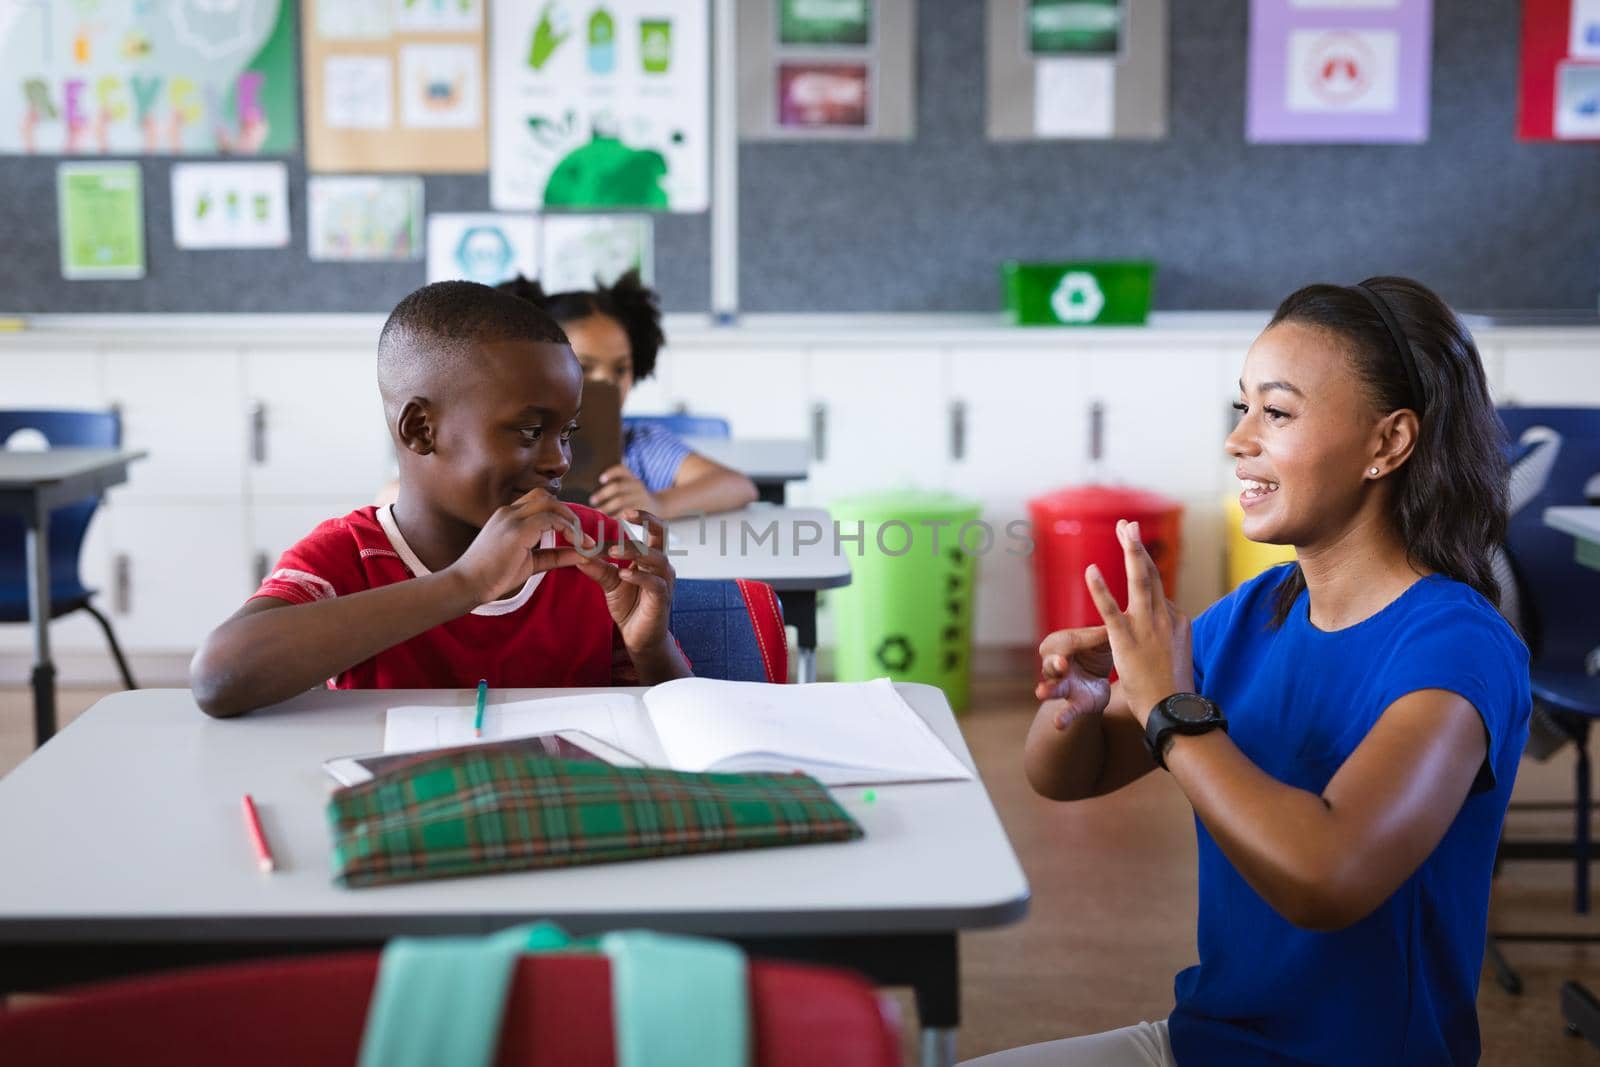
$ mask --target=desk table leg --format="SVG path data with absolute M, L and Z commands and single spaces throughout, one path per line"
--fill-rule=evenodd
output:
M 817 599 L 815 590 L 782 590 L 777 593 L 784 612 L 785 623 L 796 627 L 799 658 L 797 666 L 797 681 L 801 683 L 816 682 Z
M 31 680 L 34 702 L 35 747 L 50 739 L 56 728 L 55 685 L 55 670 L 51 660 L 49 642 L 49 623 L 51 615 L 51 590 L 49 568 L 49 509 L 37 497 L 25 532 L 25 552 L 27 565 L 29 612 L 33 628 L 34 661 Z
M 924 1027 L 921 1032 L 920 1061 L 921 1067 L 954 1067 L 956 1060 L 956 1030 L 952 1028 Z
M 758 496 L 758 501 L 781 506 L 786 503 L 786 482 L 781 480 L 755 480 Z

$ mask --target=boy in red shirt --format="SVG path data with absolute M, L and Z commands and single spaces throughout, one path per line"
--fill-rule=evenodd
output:
M 691 673 L 667 627 L 675 574 L 663 551 L 665 530 L 653 515 L 635 511 L 625 517 L 648 527 L 647 546 L 619 539 L 615 521 L 555 497 L 570 462 L 570 440 L 578 415 L 583 372 L 558 324 L 534 305 L 473 282 L 441 282 L 414 291 L 393 310 L 380 336 L 377 371 L 388 424 L 400 461 L 400 493 L 395 505 L 363 508 L 322 524 L 286 552 L 252 599 L 208 636 L 190 666 L 196 702 L 209 714 L 225 718 L 280 701 L 323 683 L 340 688 L 471 688 L 483 677 L 497 688 L 653 684 Z

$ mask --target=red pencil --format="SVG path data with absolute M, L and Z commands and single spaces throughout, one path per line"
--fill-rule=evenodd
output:
M 274 858 L 260 822 L 256 808 L 250 795 L 246 794 L 242 798 L 242 806 L 245 823 L 255 851 L 259 868 L 264 873 L 271 873 L 275 868 Z

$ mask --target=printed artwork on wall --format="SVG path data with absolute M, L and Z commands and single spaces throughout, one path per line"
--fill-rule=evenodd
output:
M 174 165 L 171 176 L 174 243 L 180 249 L 263 248 L 286 247 L 289 243 L 287 167 L 281 162 L 262 163 L 195 163 Z
M 418 177 L 311 177 L 308 181 L 307 214 L 309 255 L 312 260 L 413 260 L 422 257 L 423 183 Z
M 61 272 L 66 279 L 139 279 L 145 275 L 145 253 L 141 171 L 137 163 L 64 163 L 57 166 L 57 198 Z
M 489 162 L 484 79 L 485 27 L 482 0 L 304 0 L 308 8 L 304 37 L 308 169 L 317 172 L 471 173 L 486 170 Z
M 1427 140 L 1428 128 L 1432 11 L 1431 0 L 1252 0 L 1248 72 L 1247 137 L 1252 142 L 1415 142 Z
M 653 221 L 649 216 L 556 214 L 543 216 L 542 223 L 540 282 L 548 293 L 592 289 L 598 284 L 611 285 L 628 270 L 638 270 L 646 285 L 653 285 Z
M 1518 135 L 1520 140 L 1600 141 L 1600 0 L 1523 0 Z
M 427 282 L 462 279 L 493 286 L 516 276 L 536 277 L 539 270 L 539 219 L 531 214 L 460 213 L 429 215 L 427 229 Z
M 490 14 L 495 27 L 490 58 L 493 101 L 490 178 L 491 203 L 499 210 L 564 209 L 619 209 L 696 212 L 707 208 L 709 183 L 708 16 L 707 0 L 680 0 L 668 6 L 649 0 L 609 0 L 580 4 L 567 0 L 495 0 Z
M 298 104 L 294 54 L 295 0 L 168 0 L 162 3 L 89 0 L 11 0 L 0 5 L 0 113 L 0 153 L 94 155 L 111 153 L 281 155 L 298 145 Z

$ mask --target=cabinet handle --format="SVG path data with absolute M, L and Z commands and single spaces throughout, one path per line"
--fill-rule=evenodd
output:
M 266 551 L 258 551 L 254 558 L 254 565 L 255 579 L 253 588 L 259 588 L 266 579 L 269 572 L 269 557 Z
M 1097 463 L 1103 458 L 1105 403 L 1099 400 L 1091 401 L 1089 409 L 1089 426 L 1090 430 L 1089 453 L 1090 460 Z
M 813 457 L 815 462 L 823 462 L 826 458 L 827 428 L 827 405 L 821 401 L 813 404 L 811 412 Z
M 114 556 L 113 567 L 114 600 L 113 607 L 117 615 L 126 616 L 131 612 L 131 557 L 125 553 L 119 553 Z
M 966 450 L 967 418 L 967 407 L 964 400 L 957 399 L 950 402 L 948 410 L 949 426 L 949 453 L 952 461 L 964 461 Z
M 265 464 L 267 459 L 266 428 L 267 416 L 265 403 L 257 400 L 250 409 L 251 459 L 257 465 Z

